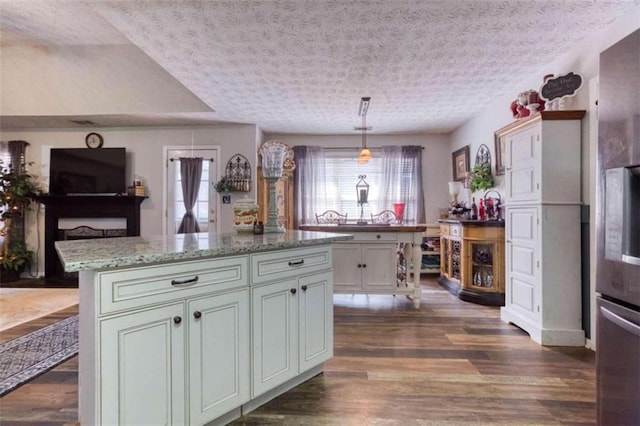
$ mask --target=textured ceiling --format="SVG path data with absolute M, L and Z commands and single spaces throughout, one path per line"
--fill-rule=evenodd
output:
M 533 0 L 522 1 L 462 0 L 425 1 L 409 0 L 353 1 L 343 0 L 159 1 L 0 0 L 0 44 L 83 45 L 134 44 L 216 112 L 206 118 L 226 122 L 255 123 L 266 132 L 328 134 L 349 134 L 361 123 L 357 110 L 361 96 L 371 96 L 367 120 L 374 133 L 449 132 L 481 110 L 488 99 L 511 94 L 504 89 L 516 86 L 521 79 L 573 48 L 583 38 L 637 7 L 638 0 Z

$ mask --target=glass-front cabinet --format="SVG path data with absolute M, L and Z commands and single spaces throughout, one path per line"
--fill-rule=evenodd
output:
M 440 222 L 441 244 L 441 275 L 437 281 L 452 293 L 457 295 L 460 299 L 480 304 L 500 306 L 504 305 L 504 221 L 443 220 Z

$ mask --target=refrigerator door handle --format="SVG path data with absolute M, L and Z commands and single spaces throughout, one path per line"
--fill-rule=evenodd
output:
M 629 255 L 623 254 L 622 257 L 622 261 L 626 263 L 634 265 L 639 265 L 640 267 L 640 257 L 631 256 Z
M 618 326 L 631 333 L 639 337 L 640 337 L 640 326 L 633 323 L 615 314 L 604 307 L 600 305 L 601 314 L 607 319 Z

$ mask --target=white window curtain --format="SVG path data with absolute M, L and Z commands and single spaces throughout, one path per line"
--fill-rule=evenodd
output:
M 404 220 L 409 223 L 422 223 L 426 221 L 424 205 L 424 194 L 422 182 L 422 146 L 382 146 L 382 204 L 390 206 L 394 203 L 405 203 Z
M 366 175 L 365 181 L 370 185 L 368 203 L 364 205 L 364 219 L 371 221 L 371 214 L 376 214 L 384 210 L 393 210 L 393 203 L 406 202 L 405 220 L 417 222 L 421 211 L 424 222 L 424 208 L 422 198 L 422 184 L 421 171 L 418 177 L 409 175 L 416 172 L 416 160 L 409 159 L 403 152 L 402 146 L 387 150 L 373 149 L 374 157 L 366 164 L 357 164 L 358 151 L 317 147 L 294 146 L 296 162 L 296 221 L 298 225 L 316 223 L 316 214 L 320 214 L 327 210 L 334 210 L 347 215 L 348 222 L 354 223 L 360 218 L 361 210 L 357 202 L 356 186 L 359 175 Z M 417 147 L 419 155 L 422 147 Z
M 325 151 L 323 147 L 307 146 L 294 146 L 294 156 L 296 164 L 295 185 L 295 216 L 297 224 L 308 224 L 315 223 L 315 214 L 319 211 L 320 207 L 328 205 L 325 188 L 326 184 L 325 169 Z

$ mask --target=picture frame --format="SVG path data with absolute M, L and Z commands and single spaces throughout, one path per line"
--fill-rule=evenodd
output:
M 501 136 L 496 133 L 494 137 L 495 149 L 495 175 L 505 175 L 505 148 L 506 138 L 505 136 Z
M 466 146 L 457 150 L 453 152 L 452 157 L 453 181 L 459 181 L 464 182 L 466 177 L 466 172 L 470 172 L 469 159 L 469 145 Z

